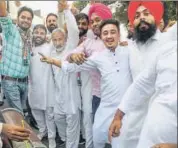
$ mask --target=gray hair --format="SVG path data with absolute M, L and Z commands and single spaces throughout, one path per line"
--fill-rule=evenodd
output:
M 52 37 L 54 33 L 59 32 L 64 34 L 65 37 L 66 35 L 66 31 L 65 33 L 64 29 L 60 28 L 57 28 L 53 30 L 51 35 Z

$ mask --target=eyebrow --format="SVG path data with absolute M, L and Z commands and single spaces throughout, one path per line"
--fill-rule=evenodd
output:
M 146 8 L 141 11 L 141 12 L 148 11 L 150 11 Z M 140 11 L 136 11 L 136 13 L 140 13 Z

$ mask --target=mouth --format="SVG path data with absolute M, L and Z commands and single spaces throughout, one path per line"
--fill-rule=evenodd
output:
M 144 23 L 140 23 L 139 28 L 141 30 L 147 30 L 149 27 L 146 23 L 142 22 Z

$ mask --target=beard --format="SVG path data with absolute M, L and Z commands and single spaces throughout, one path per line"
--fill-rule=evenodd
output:
M 61 46 L 60 45 L 58 46 L 54 46 L 54 47 L 56 51 L 57 52 L 61 52 L 65 49 L 65 45 Z
M 87 29 L 80 29 L 79 36 L 80 37 L 84 36 L 87 32 L 89 30 Z
M 128 37 L 128 39 L 132 39 L 134 35 L 134 33 L 130 31 L 128 31 L 127 39 Z
M 137 42 L 139 42 L 144 43 L 156 33 L 156 25 L 154 24 L 150 24 L 144 21 L 141 21 L 137 27 L 135 29 L 135 38 Z M 141 29 L 140 26 L 142 25 L 146 25 L 149 27 L 147 29 L 143 27 Z
M 55 25 L 49 25 L 51 26 L 47 26 L 47 28 L 50 33 L 53 33 L 51 32 L 57 28 L 57 26 Z
M 45 39 L 43 38 L 37 37 L 33 37 L 33 42 L 35 46 L 39 46 L 45 43 Z

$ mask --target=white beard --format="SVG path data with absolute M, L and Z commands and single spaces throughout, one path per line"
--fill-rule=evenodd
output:
M 62 52 L 65 48 L 65 46 L 59 48 L 55 48 L 56 50 L 56 52 Z

